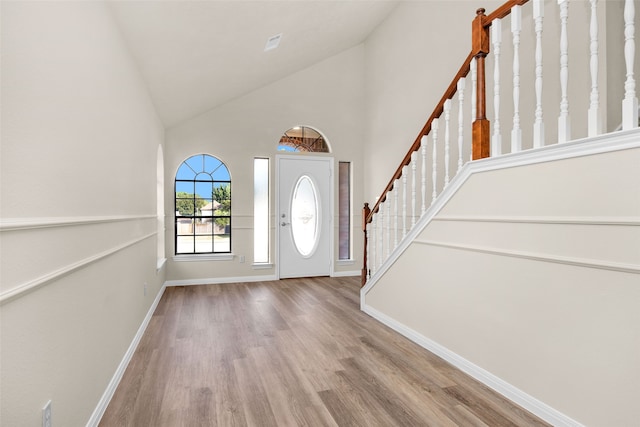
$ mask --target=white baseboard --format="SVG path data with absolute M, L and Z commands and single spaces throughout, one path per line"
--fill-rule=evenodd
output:
M 367 305 L 362 297 L 361 307 L 362 311 L 429 351 L 435 354 L 459 369 L 538 417 L 551 424 L 558 427 L 584 427 L 583 425 L 503 380 L 446 348 L 381 312 Z
M 86 425 L 88 427 L 97 427 L 113 396 L 136 349 L 157 307 L 167 285 L 163 285 L 147 313 L 117 369 Z
M 166 281 L 164 286 L 184 286 L 199 285 L 216 284 L 233 283 L 246 282 L 269 281 L 279 280 L 276 275 L 264 275 L 262 276 L 253 276 L 231 277 L 225 277 L 207 278 L 199 279 L 177 280 Z
M 358 276 L 362 275 L 360 270 L 351 270 L 349 271 L 334 271 L 331 275 L 331 277 L 347 277 Z

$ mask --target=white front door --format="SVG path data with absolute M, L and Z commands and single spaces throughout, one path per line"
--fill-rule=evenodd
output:
M 323 276 L 329 275 L 331 270 L 331 251 L 333 239 L 332 219 L 333 215 L 332 196 L 333 184 L 333 159 L 325 157 L 300 156 L 277 156 L 278 186 L 277 217 L 278 239 L 278 265 L 280 278 Z

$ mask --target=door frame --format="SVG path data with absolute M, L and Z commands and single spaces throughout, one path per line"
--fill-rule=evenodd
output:
M 330 222 L 329 227 L 330 231 L 329 236 L 329 277 L 333 276 L 334 272 L 334 246 L 335 240 L 334 219 L 335 177 L 334 168 L 335 162 L 334 158 L 330 156 L 301 154 L 293 155 L 277 154 L 275 157 L 276 162 L 275 173 L 275 242 L 276 262 L 275 269 L 276 280 L 280 280 L 280 268 L 281 264 L 280 249 L 280 219 L 279 215 L 280 203 L 280 159 L 293 160 L 319 160 L 328 162 L 330 172 L 329 197 Z

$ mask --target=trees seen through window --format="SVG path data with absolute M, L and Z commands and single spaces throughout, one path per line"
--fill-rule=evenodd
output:
M 231 253 L 231 184 L 230 175 L 226 165 L 214 156 L 203 154 L 197 154 L 184 161 L 178 169 L 175 182 L 175 254 L 198 254 Z

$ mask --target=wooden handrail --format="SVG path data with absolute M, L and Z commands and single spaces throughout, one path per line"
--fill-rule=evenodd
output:
M 373 215 L 378 212 L 380 204 L 386 200 L 386 196 L 394 187 L 395 180 L 401 177 L 403 167 L 409 165 L 412 153 L 419 150 L 422 136 L 427 135 L 431 130 L 431 125 L 434 119 L 440 117 L 443 111 L 445 101 L 452 98 L 457 90 L 457 82 L 469 73 L 471 60 L 476 56 L 483 63 L 484 58 L 489 52 L 489 28 L 495 19 L 502 19 L 510 14 L 512 7 L 525 4 L 530 0 L 508 0 L 489 15 L 484 15 L 485 9 L 481 8 L 476 11 L 477 15 L 473 22 L 472 31 L 472 50 L 465 60 L 454 78 L 423 127 L 414 142 L 396 170 L 366 219 L 365 225 L 371 221 Z M 478 80 L 477 103 L 478 107 L 477 117 L 472 120 L 481 119 L 481 125 L 475 125 L 477 132 L 472 132 L 474 141 L 479 137 L 488 136 L 488 121 L 486 121 L 486 100 L 484 70 L 484 64 L 478 68 L 479 76 Z M 473 151 L 473 159 L 488 157 L 488 142 L 480 149 Z
M 395 172 L 376 203 L 367 217 L 364 225 L 371 222 L 372 216 L 379 210 L 379 205 L 385 201 L 387 193 L 394 189 L 395 180 L 402 176 L 402 169 L 410 163 L 412 153 L 416 151 L 420 148 L 421 140 L 422 136 L 427 135 L 431 130 L 431 126 L 434 119 L 439 118 L 443 111 L 445 101 L 452 98 L 457 91 L 457 84 L 460 78 L 466 77 L 470 70 L 470 64 L 474 54 L 469 53 L 459 70 L 423 127 L 409 150 L 403 159 L 400 165 Z
M 470 72 L 471 61 L 476 57 L 477 69 L 476 96 L 476 117 L 472 117 L 472 159 L 476 160 L 490 156 L 490 123 L 486 116 L 485 60 L 490 51 L 490 35 L 489 28 L 494 20 L 503 18 L 509 15 L 513 7 L 523 5 L 530 0 L 508 0 L 489 15 L 485 15 L 485 9 L 481 8 L 476 11 L 476 16 L 472 23 L 472 49 L 426 122 L 375 204 L 371 209 L 366 202 L 363 211 L 363 229 L 365 236 L 364 260 L 362 272 L 362 286 L 367 282 L 367 242 L 366 225 L 372 221 L 373 215 L 379 211 L 381 204 L 385 202 L 389 192 L 393 190 L 396 180 L 402 176 L 403 168 L 410 164 L 413 153 L 420 149 L 422 137 L 430 134 L 433 121 L 443 114 L 445 101 L 452 99 L 457 91 L 458 81 Z
M 519 5 L 523 5 L 530 0 L 510 0 L 505 3 L 496 9 L 496 10 L 486 17 L 486 25 L 490 26 L 492 22 L 496 19 L 501 19 L 507 16 L 511 13 L 511 7 Z

